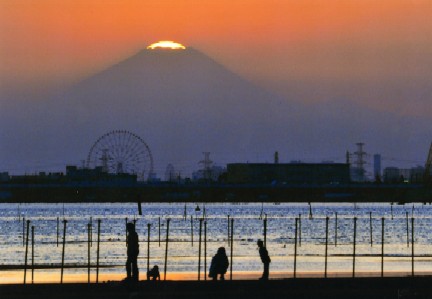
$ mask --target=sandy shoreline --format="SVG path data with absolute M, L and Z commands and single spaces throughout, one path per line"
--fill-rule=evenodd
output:
M 51 299 L 102 298 L 107 299 L 128 298 L 132 299 L 147 298 L 186 298 L 190 299 L 215 298 L 233 299 L 246 298 L 250 299 L 257 298 L 316 298 L 349 299 L 366 298 L 370 299 L 395 298 L 432 298 L 432 293 L 430 285 L 431 277 L 422 277 L 351 278 L 313 278 L 275 279 L 267 281 L 247 280 L 239 280 L 219 282 L 205 281 L 177 281 L 173 280 L 157 282 L 151 281 L 143 281 L 136 283 L 129 283 L 114 281 L 97 284 L 93 283 L 37 284 L 20 285 L 14 284 L 6 284 L 0 285 L 1 299 L 29 299 L 38 298 Z
M 43 284 L 50 283 L 55 284 L 60 283 L 60 269 L 54 269 L 49 271 L 39 272 L 35 270 L 33 280 L 33 284 Z M 0 284 L 23 284 L 24 280 L 24 270 L 14 270 L 12 271 L 0 271 Z M 167 273 L 166 280 L 171 281 L 198 281 L 198 274 L 195 272 L 173 272 Z M 63 278 L 63 283 L 88 283 L 88 274 L 76 273 L 69 273 L 65 270 Z M 100 272 L 97 280 L 101 283 L 120 281 L 125 278 L 125 274 L 114 273 L 106 273 Z M 258 280 L 262 272 L 234 272 L 232 280 Z M 309 272 L 296 272 L 296 278 L 324 278 L 324 272 L 311 271 Z M 270 272 L 270 280 L 290 279 L 294 278 L 293 273 L 281 272 Z M 328 278 L 352 278 L 352 272 L 330 272 L 326 273 Z M 384 277 L 411 277 L 411 272 L 391 271 L 384 272 Z M 368 278 L 381 277 L 381 272 L 359 272 L 355 272 L 355 277 Z M 432 271 L 420 271 L 415 273 L 415 276 L 432 276 Z M 27 270 L 26 277 L 27 284 L 32 284 L 31 270 Z M 96 272 L 92 270 L 90 276 L 90 283 L 96 282 Z M 140 281 L 146 281 L 145 272 L 141 270 L 140 277 Z M 209 278 L 205 279 L 204 274 L 201 272 L 200 280 L 209 280 Z M 227 281 L 231 278 L 228 272 L 225 277 Z M 161 273 L 162 281 L 164 277 Z

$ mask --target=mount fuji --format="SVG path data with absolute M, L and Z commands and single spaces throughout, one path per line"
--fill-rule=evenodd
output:
M 28 107 L 26 117 L 14 117 L 21 112 L 2 111 L 0 153 L 5 165 L 28 165 L 38 163 L 47 170 L 63 170 L 66 163 L 79 164 L 87 155 L 92 145 L 101 135 L 116 129 L 128 130 L 140 136 L 150 147 L 155 163 L 155 171 L 159 176 L 163 175 L 166 165 L 171 164 L 185 176 L 200 167 L 198 163 L 203 157 L 202 152 L 211 152 L 211 158 L 217 164 L 222 165 L 232 162 L 271 162 L 274 151 L 278 151 L 282 162 L 293 160 L 303 160 L 317 162 L 324 160 L 344 161 L 345 151 L 359 141 L 364 141 L 369 148 L 388 156 L 424 157 L 432 135 L 425 129 L 432 124 L 429 120 L 396 116 L 389 113 L 371 110 L 336 99 L 324 105 L 306 105 L 280 97 L 244 79 L 199 51 L 192 48 L 182 50 L 144 50 L 92 76 L 88 77 L 37 107 Z

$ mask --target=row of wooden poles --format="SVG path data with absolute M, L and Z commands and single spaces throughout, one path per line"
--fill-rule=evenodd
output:
M 63 224 L 63 236 L 62 245 L 61 266 L 60 283 L 63 283 L 65 254 L 66 245 L 66 241 L 67 219 L 62 220 Z M 25 251 L 24 274 L 24 284 L 28 283 L 27 282 L 28 254 L 29 240 L 29 234 L 30 220 L 23 221 L 26 225 Z M 91 261 L 90 247 L 92 246 L 92 224 L 88 223 L 87 227 L 88 235 L 88 283 L 90 283 Z M 97 238 L 97 247 L 96 270 L 96 284 L 99 280 L 99 271 L 100 249 L 100 231 L 101 221 L 100 218 L 97 222 L 98 229 Z M 35 243 L 34 234 L 34 226 L 31 226 L 31 283 L 34 283 L 34 247 Z M 57 235 L 57 247 L 59 242 L 58 233 Z M 59 232 L 59 226 L 57 226 L 57 232 Z
M 334 245 L 337 246 L 338 244 L 338 214 L 339 213 L 335 212 L 334 235 Z M 301 246 L 302 240 L 302 214 L 299 214 L 297 220 L 298 218 L 299 231 L 298 240 L 299 246 Z M 370 245 L 373 246 L 373 227 L 372 220 L 373 222 L 372 212 L 369 212 L 370 234 Z M 406 236 L 407 246 L 408 248 L 410 243 L 409 234 L 409 214 L 410 213 L 406 212 Z M 191 232 L 191 241 L 192 247 L 194 242 L 193 217 L 194 216 L 190 216 Z M 25 217 L 23 217 L 22 238 L 23 247 L 25 244 L 25 231 L 26 233 L 25 224 Z M 227 227 L 228 231 L 227 233 L 228 237 L 228 246 L 230 246 L 230 215 L 227 215 L 228 223 Z M 60 220 L 57 216 L 57 246 L 59 246 Z M 160 247 L 161 241 L 161 219 L 159 216 L 158 223 L 159 240 L 158 242 Z M 266 231 L 267 219 L 267 214 L 263 214 L 265 216 L 258 219 L 263 220 L 264 224 L 264 231 Z M 90 241 L 92 244 L 92 217 L 90 217 Z M 264 243 L 266 243 L 266 234 L 264 234 Z M 310 212 L 309 219 L 312 219 L 311 214 Z M 132 221 L 136 224 L 136 218 Z M 128 219 L 129 218 L 125 218 L 127 224 Z M 207 217 L 203 217 L 204 220 Z
M 207 220 L 204 218 L 199 218 L 198 263 L 198 281 L 201 277 L 202 244 L 203 244 L 204 268 L 204 279 L 207 280 Z M 294 253 L 294 258 L 293 277 L 297 278 L 297 268 L 298 246 L 301 247 L 301 214 L 295 218 Z M 230 248 L 230 280 L 232 280 L 234 233 L 234 219 L 228 215 L 227 229 L 228 245 Z M 24 285 L 27 281 L 30 222 L 23 219 L 23 235 L 26 231 L 25 244 Z M 67 220 L 62 220 L 63 230 L 60 283 L 63 283 L 64 263 L 65 258 L 66 240 Z M 357 234 L 357 217 L 353 217 L 353 244 L 352 277 L 355 277 L 356 256 Z M 327 278 L 328 260 L 329 232 L 329 217 L 326 217 L 325 234 L 325 248 L 324 277 Z M 384 270 L 385 218 L 381 217 L 381 277 L 384 277 Z M 96 265 L 96 283 L 99 283 L 100 235 L 101 220 L 97 219 L 97 242 Z M 90 248 L 93 242 L 92 237 L 92 220 L 87 224 L 88 238 L 88 283 L 90 283 L 91 265 L 91 259 Z M 164 280 L 166 280 L 166 276 L 168 264 L 169 232 L 170 219 L 168 218 L 166 222 L 165 254 L 164 261 Z M 31 226 L 31 282 L 34 283 L 34 247 L 35 243 L 34 239 L 35 231 L 34 226 Z M 411 219 L 411 273 L 414 277 L 414 216 Z M 150 242 L 151 224 L 148 222 L 147 243 L 147 272 L 150 268 Z M 266 247 L 267 235 L 267 214 L 263 219 L 263 242 Z M 372 213 L 370 213 L 370 244 L 373 245 L 372 232 Z M 409 219 L 406 213 L 407 235 L 407 246 L 409 246 Z M 337 223 L 338 219 L 336 213 L 335 222 L 335 239 L 334 243 L 337 247 Z M 57 247 L 59 244 L 59 224 L 60 220 L 57 217 Z M 191 216 L 191 242 L 193 247 L 193 219 Z M 159 245 L 161 244 L 161 220 L 159 216 Z M 136 219 L 132 220 L 136 226 Z M 127 217 L 124 221 L 128 222 Z M 204 240 L 201 238 L 204 234 Z
M 207 254 L 207 221 L 200 217 L 199 222 L 199 243 L 198 266 L 198 281 L 201 277 L 201 261 L 202 243 L 204 243 L 204 276 L 206 280 L 207 274 L 206 270 L 207 268 L 206 258 Z M 30 220 L 23 221 L 26 225 L 25 252 L 24 273 L 24 284 L 27 283 L 28 256 L 29 242 L 29 234 Z M 63 234 L 62 247 L 60 283 L 63 283 L 66 240 L 67 220 L 63 219 Z M 168 264 L 169 232 L 170 219 L 168 218 L 166 221 L 165 255 L 164 262 L 164 280 L 166 280 L 166 276 Z M 99 283 L 99 271 L 100 249 L 100 232 L 101 220 L 98 218 L 97 223 L 98 228 L 97 235 L 97 245 L 96 268 L 96 283 Z M 92 245 L 92 223 L 88 223 L 87 227 L 88 235 L 88 283 L 90 283 L 91 265 L 91 259 L 90 248 Z M 35 243 L 34 238 L 34 226 L 31 226 L 31 283 L 34 283 L 34 247 Z M 234 219 L 231 219 L 229 227 L 231 227 L 231 232 L 229 242 L 231 248 L 230 257 L 230 280 L 232 280 L 233 247 L 233 239 Z M 150 268 L 150 239 L 151 225 L 150 223 L 146 225 L 148 229 L 147 246 L 147 272 Z M 161 223 L 159 217 L 159 246 L 161 241 L 160 242 Z M 204 227 L 204 242 L 202 241 L 203 225 Z M 59 239 L 57 235 L 57 246 Z M 133 221 L 136 226 L 136 220 L 133 220 Z M 126 224 L 128 220 L 126 217 Z M 192 241 L 193 239 L 193 232 L 192 234 Z

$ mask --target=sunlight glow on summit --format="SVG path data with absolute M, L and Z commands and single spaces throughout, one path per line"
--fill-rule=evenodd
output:
M 153 50 L 156 49 L 167 49 L 178 50 L 180 49 L 183 50 L 187 48 L 183 45 L 182 44 L 171 41 L 159 41 L 157 42 L 152 44 L 147 47 L 147 49 Z

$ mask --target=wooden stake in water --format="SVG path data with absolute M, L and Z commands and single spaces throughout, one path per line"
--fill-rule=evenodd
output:
M 334 237 L 335 235 L 335 239 L 334 242 L 336 248 L 337 246 L 338 230 L 338 214 L 339 213 L 335 212 L 335 233 Z
M 161 245 L 161 219 L 159 216 L 158 221 L 158 236 L 159 248 Z
M 382 237 L 381 244 L 381 277 L 384 277 L 384 255 L 385 233 L 385 219 L 383 216 L 381 220 L 382 224 L 382 231 L 381 235 Z
M 31 279 L 33 285 L 34 282 L 34 226 L 31 227 L 32 244 L 32 266 Z
M 147 225 L 148 230 L 147 245 L 147 274 L 149 270 L 150 272 L 150 239 L 151 225 L 149 222 Z
M 393 201 L 391 204 L 391 220 L 395 219 L 394 218 L 393 213 Z
M 25 226 L 26 220 L 25 222 L 25 217 L 23 217 L 23 221 L 22 234 L 22 241 L 24 247 L 25 245 Z
M 325 246 L 325 274 L 325 278 L 327 278 L 327 267 L 328 251 L 328 235 L 329 217 L 326 217 L 326 223 Z
M 90 215 L 90 247 L 92 247 L 92 241 L 93 229 L 92 218 Z
M 370 244 L 372 248 L 373 245 L 373 232 L 372 217 L 372 212 L 369 212 L 370 216 L 369 214 L 370 218 L 369 216 L 370 220 Z
M 91 245 L 91 223 L 89 223 L 87 224 L 88 236 L 88 269 L 88 283 L 90 283 L 91 267 L 91 249 L 90 251 Z
M 25 256 L 24 273 L 24 284 L 26 284 L 26 280 L 27 264 L 28 249 L 29 237 L 29 230 L 30 220 L 27 220 L 26 223 L 27 230 L 26 231 L 25 248 Z M 24 237 L 23 235 L 23 239 L 24 241 Z M 25 224 L 24 221 L 23 224 Z
M 190 218 L 191 228 L 191 245 L 193 248 L 193 217 L 191 214 Z
M 354 217 L 354 228 L 353 245 L 353 266 L 352 277 L 355 277 L 355 266 L 356 250 L 356 237 L 357 223 L 357 219 L 358 218 Z
M 234 219 L 231 219 L 231 239 L 230 246 L 231 244 L 230 253 L 230 280 L 232 280 L 232 276 L 233 260 L 233 239 L 234 223 Z
M 414 229 L 414 217 L 412 217 L 411 220 L 411 242 L 412 252 L 411 256 L 412 272 L 412 276 L 414 276 L 414 244 L 415 240 Z
M 57 217 L 57 248 L 59 245 L 59 217 Z
M 267 214 L 265 214 L 265 216 L 263 220 L 264 232 L 264 246 L 266 247 L 267 230 Z
M 168 254 L 169 236 L 169 226 L 170 220 L 168 217 L 167 221 L 166 234 L 166 244 L 165 253 L 164 270 L 164 281 L 166 280 L 167 264 Z
M 126 216 L 125 221 L 125 237 L 126 247 L 128 244 L 128 232 L 127 227 L 128 219 Z
M 293 277 L 296 278 L 296 274 L 297 260 L 297 245 L 298 227 L 298 218 L 295 218 L 295 230 L 294 247 L 294 262 L 293 273 Z
M 227 220 L 227 237 L 228 247 L 230 247 L 230 239 L 231 241 L 230 236 L 230 216 L 228 213 Z
M 299 227 L 298 228 L 299 232 L 298 230 L 298 243 L 299 247 L 301 247 L 302 239 L 302 232 L 301 217 L 303 215 L 299 214 L 298 223 Z
M 142 207 L 141 202 L 142 201 L 138 200 L 138 210 L 140 217 L 142 214 Z
M 309 219 L 313 219 L 312 207 L 310 202 L 308 203 L 309 205 Z
M 97 247 L 97 251 L 96 268 L 96 283 L 98 283 L 99 271 L 99 265 L 100 247 L 100 230 L 101 220 L 99 219 L 97 220 L 98 224 L 98 230 Z
M 408 212 L 406 212 L 406 231 L 407 243 L 407 247 L 409 247 L 409 219 Z
M 260 213 L 259 220 L 262 220 L 263 218 L 263 203 L 262 201 L 262 205 Z
M 202 233 L 202 224 L 203 220 L 201 217 L 199 220 L 199 239 L 198 256 L 198 281 L 200 280 L 201 270 L 201 251 Z
M 62 285 L 63 281 L 64 263 L 65 252 L 66 238 L 66 228 L 67 220 L 64 219 L 63 222 L 63 244 L 62 251 L 61 268 L 61 277 L 60 282 Z
M 207 254 L 207 221 L 204 221 L 204 280 L 207 280 L 207 258 L 206 260 Z

